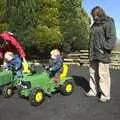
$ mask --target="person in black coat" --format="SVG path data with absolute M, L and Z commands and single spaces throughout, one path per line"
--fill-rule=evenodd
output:
M 93 18 L 93 22 L 94 21 L 91 27 L 90 36 L 90 46 L 89 53 L 90 65 L 89 69 L 90 75 L 90 82 L 89 80 L 90 87 L 90 91 L 85 95 L 90 96 L 96 96 L 99 92 L 100 94 L 99 102 L 106 102 L 111 99 L 110 92 L 111 86 L 111 82 L 109 68 L 109 64 L 111 61 L 111 52 L 113 49 L 115 45 L 116 39 L 116 32 L 114 20 L 112 17 L 107 16 L 105 12 L 101 7 L 97 6 L 92 9 L 91 14 Z

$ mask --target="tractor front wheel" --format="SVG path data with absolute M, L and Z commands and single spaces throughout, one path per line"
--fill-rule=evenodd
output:
M 44 100 L 45 96 L 43 90 L 39 88 L 34 88 L 36 89 L 33 89 L 31 94 L 29 98 L 31 105 L 36 106 L 40 105 Z

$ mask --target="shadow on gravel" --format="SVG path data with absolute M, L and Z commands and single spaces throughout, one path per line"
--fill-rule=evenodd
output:
M 0 97 L 2 94 L 2 89 L 0 87 Z
M 88 92 L 90 89 L 89 83 L 88 80 L 87 81 L 84 77 L 80 76 L 73 76 L 73 78 L 75 82 L 75 84 L 81 87 L 86 91 L 84 92 Z

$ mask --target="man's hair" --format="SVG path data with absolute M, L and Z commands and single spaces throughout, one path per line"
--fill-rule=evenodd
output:
M 92 17 L 93 16 L 97 16 L 96 15 L 101 18 L 106 16 L 106 14 L 104 10 L 102 10 L 104 9 L 99 6 L 97 6 L 93 8 L 91 12 Z

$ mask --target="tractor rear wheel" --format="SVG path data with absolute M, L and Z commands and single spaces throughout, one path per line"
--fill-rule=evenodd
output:
M 60 90 L 62 94 L 66 96 L 71 95 L 74 89 L 73 83 L 72 80 L 66 80 L 64 84 L 61 86 Z

